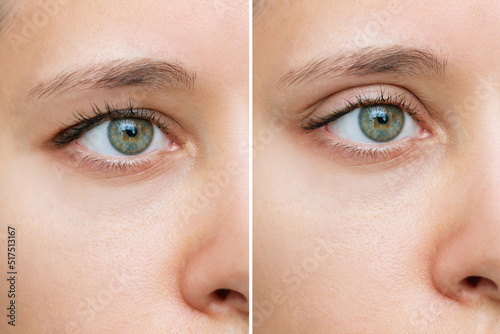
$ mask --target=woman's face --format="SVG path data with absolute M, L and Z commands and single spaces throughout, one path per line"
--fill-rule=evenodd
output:
M 248 7 L 245 1 L 159 1 L 145 2 L 48 0 L 13 3 L 4 1 L 2 9 L 8 10 L 0 34 L 0 227 L 3 234 L 0 260 L 6 264 L 8 226 L 15 227 L 16 328 L 9 326 L 4 315 L 0 332 L 16 330 L 25 333 L 185 333 L 245 333 L 248 329 L 248 63 Z M 0 302 L 4 311 L 10 303 L 8 282 L 2 278 Z
M 254 333 L 438 333 L 498 333 L 500 269 L 500 173 L 500 139 L 498 128 L 500 121 L 500 44 L 498 40 L 500 5 L 497 1 L 325 1 L 267 1 L 259 8 L 254 25 L 254 233 Z

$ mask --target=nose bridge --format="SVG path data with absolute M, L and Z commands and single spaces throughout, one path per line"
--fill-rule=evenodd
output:
M 224 258 L 229 258 L 236 254 L 244 252 L 248 253 L 249 209 L 249 163 L 246 155 L 238 150 L 238 146 L 234 142 L 218 152 L 217 157 L 213 159 L 212 165 L 204 180 L 201 192 L 197 195 L 205 197 L 202 203 L 205 208 L 194 218 L 205 226 L 202 238 L 207 244 L 204 255 L 208 258 L 215 254 L 223 261 L 227 262 Z
M 500 132 L 495 127 L 500 125 L 500 116 L 498 125 L 491 122 L 481 130 L 469 150 L 470 154 L 466 156 L 465 169 L 457 176 L 463 180 L 456 180 L 463 189 L 456 189 L 463 194 L 454 198 L 459 198 L 461 202 L 456 209 L 459 213 L 456 233 L 457 243 L 463 250 L 467 250 L 474 263 L 483 264 L 490 260 L 500 260 Z M 495 264 L 500 266 L 500 262 Z
M 468 151 L 465 163 L 468 167 L 469 171 L 468 176 L 471 182 L 471 189 L 477 202 L 477 205 L 490 207 L 480 211 L 484 213 L 492 210 L 500 209 L 500 104 L 500 89 L 496 90 L 492 90 L 487 100 L 482 104 L 482 110 L 477 110 L 478 115 L 472 117 L 476 118 L 476 122 L 471 122 L 470 126 L 474 129 L 474 133 L 471 137 L 471 142 L 468 146 Z
M 241 107 L 238 102 L 232 102 L 234 114 L 228 114 L 224 119 L 220 120 L 213 126 L 214 130 L 220 133 L 216 142 L 213 143 L 216 148 L 210 153 L 209 162 L 211 166 L 205 187 L 212 197 L 214 206 L 227 206 L 229 202 L 238 206 L 241 210 L 226 210 L 217 214 L 235 214 L 248 217 L 249 164 L 248 137 L 248 124 L 247 119 L 241 117 L 245 109 Z
M 230 153 L 227 157 L 219 159 L 214 167 L 210 172 L 203 187 L 204 193 L 208 200 L 212 213 L 214 213 L 220 223 L 235 221 L 243 221 L 248 220 L 248 207 L 249 175 L 247 158 L 237 153 Z

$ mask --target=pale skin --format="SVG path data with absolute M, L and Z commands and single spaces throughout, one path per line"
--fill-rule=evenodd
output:
M 500 95 L 500 45 L 498 41 L 500 6 L 496 1 L 395 1 L 276 1 L 264 1 L 254 22 L 254 241 L 254 333 L 495 333 L 499 331 L 500 237 L 500 178 L 498 173 L 500 138 L 498 134 Z M 378 155 L 372 145 L 350 144 L 358 148 L 372 147 L 372 154 L 362 155 L 361 150 L 333 149 L 334 145 L 347 141 L 322 127 L 306 131 L 300 126 L 309 116 L 319 114 L 323 116 L 358 95 L 377 95 L 382 91 L 384 96 L 404 94 L 418 112 L 420 132 L 403 140 L 404 144 L 394 142 L 381 144 L 391 153 Z M 394 50 L 420 50 L 432 55 L 435 67 L 410 71 L 393 67 L 391 71 L 364 72 L 346 60 L 363 62 L 370 58 L 370 67 Z M 284 74 L 312 68 L 314 75 L 283 83 Z M 330 56 L 323 72 L 309 65 Z M 350 66 L 359 69 L 357 73 L 341 73 Z M 414 63 L 415 58 L 407 59 L 402 64 Z M 393 145 L 400 145 L 397 151 L 388 150 Z
M 7 273 L 7 228 L 12 225 L 16 230 L 16 327 L 7 325 L 8 285 L 2 273 L 0 302 L 3 310 L 0 333 L 246 333 L 248 329 L 248 55 L 248 5 L 244 2 L 154 1 L 146 3 L 139 1 L 90 1 L 60 1 L 52 14 L 33 1 L 18 3 L 11 9 L 15 14 L 0 35 L 0 128 L 0 189 L 1 269 Z M 104 109 L 106 103 L 123 109 L 131 104 L 155 111 L 156 118 L 167 122 L 168 134 L 159 133 L 172 144 L 141 155 L 148 163 L 136 163 L 134 168 L 107 168 L 81 159 L 92 151 L 83 148 L 82 141 L 55 148 L 50 142 L 60 130 L 77 122 L 76 113 L 92 116 L 92 104 Z M 140 67 L 145 60 L 165 68 L 166 64 L 178 64 L 189 78 L 188 82 L 134 84 L 134 73 L 128 74 L 129 84 L 120 83 L 113 88 L 94 85 L 105 72 L 120 64 Z M 83 85 L 35 97 L 28 93 L 39 84 L 52 82 L 62 74 L 97 67 L 102 72 L 83 75 Z M 26 24 L 40 19 L 40 11 L 44 11 L 48 19 L 26 35 Z M 137 157 L 116 158 L 105 159 L 134 161 Z

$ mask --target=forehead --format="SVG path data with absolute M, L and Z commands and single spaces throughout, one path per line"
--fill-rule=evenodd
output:
M 89 0 L 80 1 L 60 0 L 48 0 L 46 1 L 30 1 L 16 7 L 12 25 L 0 35 L 0 64 L 17 64 L 17 66 L 2 67 L 2 73 L 18 80 L 20 85 L 35 84 L 40 81 L 45 81 L 56 73 L 94 63 L 113 61 L 117 58 L 124 59 L 134 59 L 149 58 L 180 62 L 190 68 L 198 70 L 199 82 L 209 77 L 214 80 L 244 82 L 241 78 L 247 74 L 244 66 L 239 66 L 248 54 L 248 6 L 241 1 L 198 1 L 164 0 L 150 1 L 145 6 L 143 1 L 131 0 L 124 5 L 122 1 L 114 0 L 107 1 Z
M 264 9 L 260 19 L 256 23 L 255 30 L 258 41 L 271 40 L 279 45 L 276 49 L 288 45 L 300 54 L 300 49 L 306 50 L 308 45 L 316 45 L 315 50 L 338 48 L 370 46 L 376 44 L 393 43 L 397 41 L 416 44 L 425 42 L 438 45 L 443 41 L 451 42 L 466 50 L 472 47 L 468 41 L 464 44 L 460 43 L 467 37 L 479 37 L 474 39 L 476 46 L 493 41 L 500 25 L 498 18 L 500 14 L 500 3 L 493 0 L 471 1 L 445 1 L 429 0 L 421 1 L 395 0 L 374 0 L 343 1 L 313 0 L 307 1 L 272 0 L 266 1 L 265 6 L 258 5 Z M 500 43 L 494 43 L 496 47 Z
M 500 51 L 500 43 L 496 42 L 496 35 L 500 28 L 500 2 L 492 0 L 468 1 L 444 1 L 430 0 L 420 1 L 398 0 L 368 0 L 346 1 L 312 0 L 308 1 L 268 0 L 265 5 L 264 10 L 254 26 L 254 53 L 257 66 L 265 71 L 264 66 L 274 70 L 267 73 L 283 73 L 290 69 L 299 67 L 315 58 L 320 58 L 338 51 L 349 51 L 369 47 L 381 47 L 399 45 L 422 49 L 429 49 L 452 62 L 468 63 L 469 67 L 474 68 L 484 73 L 491 73 L 491 66 L 498 68 L 496 57 Z
M 17 23 L 12 32 L 17 33 L 26 38 L 32 37 L 28 44 L 35 46 L 39 41 L 45 44 L 57 41 L 61 46 L 66 42 L 74 48 L 79 44 L 86 44 L 79 51 L 83 53 L 91 46 L 101 46 L 101 53 L 113 47 L 108 43 L 114 40 L 120 41 L 127 46 L 145 47 L 149 50 L 160 49 L 168 46 L 179 55 L 185 47 L 175 47 L 182 43 L 186 45 L 189 40 L 197 40 L 202 41 L 208 39 L 212 41 L 222 36 L 222 30 L 237 22 L 239 12 L 237 6 L 229 6 L 226 1 L 205 2 L 185 1 L 174 0 L 170 1 L 150 1 L 146 7 L 142 1 L 127 1 L 126 7 L 119 0 L 103 1 L 87 0 L 83 1 L 53 0 L 45 3 L 52 3 L 52 12 L 49 7 L 41 6 L 39 2 L 34 1 L 18 11 Z M 37 31 L 31 33 L 26 33 L 30 27 Z

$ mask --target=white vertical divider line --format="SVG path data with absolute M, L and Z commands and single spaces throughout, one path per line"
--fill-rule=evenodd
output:
M 253 7 L 252 0 L 249 0 L 248 8 L 249 18 L 248 22 L 249 26 L 249 49 L 248 47 L 249 55 L 249 74 L 248 78 L 249 82 L 249 158 L 249 333 L 253 334 L 253 241 L 253 166 Z

